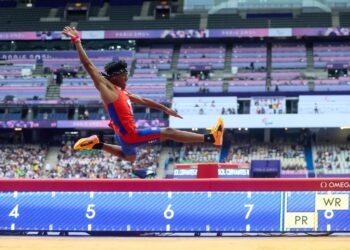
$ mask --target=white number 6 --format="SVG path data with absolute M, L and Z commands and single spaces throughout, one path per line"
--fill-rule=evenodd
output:
M 168 205 L 168 206 L 164 212 L 164 215 L 165 219 L 172 219 L 174 216 L 174 212 L 171 208 L 171 205 Z

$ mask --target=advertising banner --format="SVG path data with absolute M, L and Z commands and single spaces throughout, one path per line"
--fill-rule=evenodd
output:
M 221 38 L 226 37 L 230 38 L 259 37 L 279 37 L 302 36 L 349 36 L 350 32 L 350 28 L 344 27 L 335 27 L 323 28 L 272 28 L 228 29 L 189 29 L 185 30 L 179 29 L 151 30 L 110 30 L 80 31 L 80 36 L 84 39 L 155 39 L 159 38 L 174 39 L 209 38 Z M 43 31 L 41 32 L 0 32 L 0 40 L 68 40 L 70 39 L 63 35 L 61 31 Z
M 211 38 L 230 37 L 268 37 L 269 35 L 269 30 L 266 28 L 260 28 L 256 29 L 215 29 L 209 30 L 208 35 Z
M 0 121 L 0 129 L 24 128 L 32 129 L 33 128 L 63 128 L 82 129 L 84 128 L 89 129 L 100 128 L 109 129 L 109 120 L 50 120 L 42 120 L 28 121 L 11 120 L 7 121 Z M 153 120 L 137 120 L 135 123 L 137 128 L 160 127 L 164 127 L 168 126 L 168 120 L 161 120 L 155 119 Z
M 108 30 L 110 31 L 105 31 L 104 38 L 107 39 L 138 39 L 157 38 L 161 38 L 162 30 Z
M 218 163 L 218 174 L 219 178 L 245 178 L 249 177 L 249 165 L 245 163 L 230 164 L 226 163 Z M 191 163 L 187 164 L 177 164 L 175 165 L 174 174 L 174 178 L 183 179 L 192 179 L 197 177 L 197 173 L 198 163 Z
M 60 58 L 78 58 L 78 55 L 76 51 L 72 50 L 70 51 L 30 51 L 0 52 L 0 59 L 4 60 L 19 59 L 37 59 Z M 101 57 L 132 57 L 133 54 L 132 51 L 125 51 L 127 50 L 119 51 L 92 51 L 88 50 L 87 52 L 88 56 L 92 58 Z
M 297 128 L 333 128 L 350 127 L 350 116 L 343 114 L 331 114 L 327 113 L 328 114 L 256 114 L 222 115 L 225 124 L 225 128 Z M 183 119 L 181 119 L 174 117 L 170 117 L 170 127 L 181 129 L 192 128 L 205 129 L 214 126 L 219 115 L 195 115 L 182 115 Z

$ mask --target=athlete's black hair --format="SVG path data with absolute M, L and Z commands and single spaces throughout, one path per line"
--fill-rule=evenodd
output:
M 126 73 L 128 72 L 127 68 L 127 64 L 126 61 L 122 60 L 120 60 L 116 62 L 111 62 L 107 64 L 106 64 L 104 68 L 107 75 L 107 76 L 111 77 L 114 74 Z

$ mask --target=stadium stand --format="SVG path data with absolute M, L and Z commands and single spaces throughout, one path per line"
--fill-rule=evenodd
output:
M 255 16 L 250 13 L 208 14 L 207 18 L 197 13 L 186 14 L 174 8 L 169 18 L 160 21 L 155 19 L 153 10 L 143 11 L 143 1 L 109 1 L 95 0 L 90 2 L 88 17 L 75 23 L 78 29 L 87 31 L 110 30 L 130 30 L 139 31 L 155 29 L 165 29 L 160 39 L 138 39 L 134 41 L 135 47 L 130 50 L 120 46 L 129 40 L 84 41 L 86 47 L 94 49 L 87 52 L 99 70 L 103 71 L 104 65 L 112 60 L 123 59 L 127 61 L 130 75 L 127 89 L 138 95 L 164 102 L 171 100 L 172 107 L 182 115 L 240 115 L 244 114 L 259 115 L 311 114 L 349 114 L 348 93 L 333 95 L 327 92 L 350 91 L 349 78 L 347 72 L 350 46 L 347 39 L 334 39 L 334 35 L 347 34 L 345 29 L 337 31 L 331 13 L 303 13 L 297 10 L 291 15 L 275 17 Z M 69 46 L 68 41 L 49 41 L 59 35 L 61 28 L 72 23 L 65 18 L 66 4 L 75 1 L 38 0 L 34 2 L 35 8 L 25 8 L 21 2 L 2 0 L 0 4 L 0 31 L 37 31 L 37 37 L 46 40 L 25 45 L 18 41 L 18 48 L 4 43 L 2 47 L 23 52 L 24 47 L 42 49 L 35 52 L 49 55 L 42 58 L 13 58 L 0 61 L 0 117 L 2 121 L 17 120 L 107 120 L 108 116 L 100 103 L 90 104 L 90 100 L 100 100 L 99 95 L 83 68 L 77 55 Z M 311 145 L 314 161 L 309 165 L 305 143 L 271 143 L 271 137 L 252 143 L 238 143 L 228 148 L 227 162 L 249 162 L 255 159 L 281 159 L 283 174 L 298 173 L 304 175 L 314 168 L 318 173 L 329 174 L 348 173 L 347 146 L 338 141 Z M 134 169 L 157 171 L 163 147 L 156 148 L 156 153 L 150 149 L 142 149 L 142 156 L 133 166 L 99 152 L 88 153 L 71 151 L 71 142 L 62 147 L 58 166 L 45 169 L 44 162 L 34 171 L 25 166 L 19 175 L 17 168 L 4 166 L 3 177 L 15 177 L 36 178 L 40 176 L 56 178 L 130 178 Z M 330 37 L 321 41 L 313 38 L 283 39 L 271 37 L 265 41 L 263 37 L 228 37 L 221 39 L 206 39 L 209 33 L 204 29 L 291 28 L 303 28 L 311 27 L 322 28 L 322 32 Z M 221 155 L 217 149 L 201 145 L 189 145 L 181 147 L 177 145 L 174 150 L 179 162 L 209 161 L 217 162 Z M 135 119 L 153 125 L 166 117 L 162 112 L 157 112 L 135 107 Z M 64 106 L 45 104 L 41 105 L 23 103 L 19 106 L 6 106 L 8 101 L 20 101 L 25 99 L 62 101 L 72 99 L 81 103 Z M 347 27 L 349 13 L 339 12 L 339 25 Z M 327 70 L 339 68 L 340 74 L 333 77 Z M 61 84 L 56 77 L 60 71 L 64 76 Z M 57 91 L 49 98 L 51 88 Z M 271 133 L 259 131 L 259 136 Z M 43 153 L 39 159 L 44 159 L 47 155 Z M 26 135 L 26 140 L 31 141 L 31 136 Z M 47 17 L 55 18 L 48 23 Z M 14 148 L 5 144 L 12 152 Z M 106 11 L 102 16 L 101 7 Z M 158 3 L 150 3 L 153 8 Z
M 316 174 L 320 176 L 326 174 L 331 175 L 335 175 L 350 174 L 350 147 L 346 144 L 325 144 L 323 145 L 315 145 L 313 148 L 313 155 Z
M 0 148 L 0 156 L 4 161 L 0 162 L 0 178 L 26 178 L 30 179 L 49 178 L 128 178 L 144 178 L 147 176 L 156 176 L 157 172 L 160 147 L 145 147 L 140 149 L 140 153 L 136 162 L 132 164 L 119 160 L 115 157 L 100 151 L 73 151 L 71 147 L 72 142 L 64 142 L 57 155 L 57 165 L 51 165 L 46 162 L 49 147 L 45 146 L 32 145 L 2 144 Z
M 50 8 L 44 7 L 38 8 L 11 8 L 11 12 L 6 8 L 0 8 L 0 22 L 7 25 L 1 25 L 0 30 L 1 31 L 48 31 L 46 30 L 55 31 L 59 30 L 64 26 L 69 25 L 68 21 L 44 22 L 40 22 L 40 17 L 46 17 L 50 10 Z M 39 38 L 42 33 L 38 33 Z
M 200 65 L 203 66 L 209 66 L 213 69 L 224 69 L 225 44 L 185 44 L 181 46 L 179 58 L 177 66 L 177 69 L 188 69 L 192 66 Z
M 281 44 L 275 43 L 272 47 L 272 68 L 306 68 L 307 64 L 306 59 L 306 49 L 305 45 L 300 43 L 290 44 Z
M 237 28 L 260 28 L 267 27 L 268 25 L 268 20 L 266 19 L 254 19 L 247 21 L 247 19 L 243 19 L 237 14 L 216 14 L 212 15 L 208 15 L 208 28 L 211 29 L 216 29 Z
M 233 75 L 233 80 L 228 80 L 228 92 L 262 91 L 266 91 L 266 62 L 267 50 L 266 45 L 258 44 L 233 44 L 231 59 L 231 67 L 236 69 L 237 73 Z
M 45 146 L 32 145 L 12 144 L 0 144 L 0 158 L 3 159 L 0 163 L 0 178 L 26 178 L 30 179 L 37 178 L 44 178 L 45 166 L 45 162 L 47 154 L 48 148 Z
M 350 44 L 348 43 L 339 43 L 341 42 L 335 43 L 336 42 L 331 43 L 327 43 L 323 42 L 324 43 L 315 43 L 313 48 L 314 52 L 314 67 L 317 68 L 326 68 L 327 64 L 335 64 L 339 63 L 340 64 L 347 63 L 349 60 L 350 51 L 349 53 Z
M 61 152 L 58 156 L 58 163 L 57 168 L 49 173 L 52 177 L 69 178 L 131 178 L 133 174 L 140 177 L 144 177 L 151 174 L 156 175 L 158 164 L 159 152 L 159 148 L 144 148 L 140 149 L 140 153 L 136 162 L 132 164 L 123 161 L 119 161 L 117 157 L 98 151 L 88 152 L 90 151 L 74 152 L 68 144 L 61 147 Z
M 314 95 L 310 96 L 299 96 L 299 108 L 298 113 L 303 114 L 346 114 L 350 112 L 350 105 L 348 96 L 344 96 L 340 95 L 334 96 L 323 95 L 321 96 Z
M 148 77 L 154 77 L 158 75 L 158 70 L 169 70 L 171 67 L 173 52 L 173 45 L 169 45 L 165 44 L 166 45 L 156 45 L 149 47 L 140 47 L 138 52 L 135 55 L 136 63 L 134 72 L 133 77 L 137 78 Z
M 187 163 L 208 162 L 217 162 L 219 158 L 219 151 L 217 148 L 201 143 L 197 143 L 199 144 L 193 144 L 185 145 L 180 148 L 175 148 L 173 151 L 179 152 L 179 154 L 176 161 L 178 163 Z
M 249 18 L 243 18 L 238 14 L 218 14 L 208 15 L 208 28 L 214 29 L 243 28 L 265 28 L 269 27 L 274 28 L 304 27 L 332 27 L 331 14 L 323 13 L 322 17 L 317 13 L 301 13 L 294 16 L 288 15 L 284 17 L 275 17 L 271 15 L 262 15 Z M 343 14 L 342 21 L 346 20 L 347 16 Z
M 232 54 L 232 66 L 240 68 L 247 69 L 252 71 L 266 68 L 266 60 L 267 50 L 266 45 L 262 44 L 235 44 L 233 45 Z
M 228 156 L 226 158 L 225 162 L 230 163 L 249 163 L 253 160 L 258 160 L 275 159 L 281 161 L 282 170 L 282 174 L 288 175 L 289 174 L 300 174 L 306 176 L 306 163 L 304 153 L 304 149 L 301 145 L 281 144 L 262 145 L 256 144 L 253 145 L 249 144 L 240 144 L 231 146 Z
M 238 108 L 237 97 L 218 97 L 214 98 L 208 97 L 196 97 L 188 98 L 174 97 L 172 103 L 172 108 L 181 114 L 188 115 L 193 115 L 197 114 L 204 115 L 209 115 L 232 114 L 236 114 Z

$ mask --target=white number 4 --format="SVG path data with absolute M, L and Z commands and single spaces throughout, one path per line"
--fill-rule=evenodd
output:
M 254 205 L 255 204 L 245 204 L 244 207 L 248 208 L 248 210 L 245 216 L 245 219 L 248 219 L 253 209 Z
M 95 205 L 93 204 L 89 204 L 87 208 L 86 215 L 86 216 L 88 219 L 92 219 L 94 218 L 96 214 L 95 209 L 94 211 Z
M 9 214 L 9 216 L 17 218 L 18 216 L 19 218 L 19 214 L 18 209 L 19 205 L 17 204 L 11 211 Z

